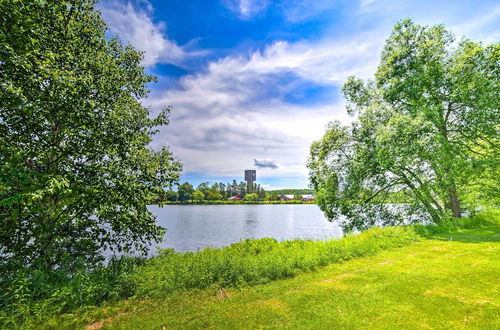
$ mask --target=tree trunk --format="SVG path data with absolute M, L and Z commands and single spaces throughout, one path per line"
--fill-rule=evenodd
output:
M 408 186 L 418 199 L 419 199 L 426 209 L 431 217 L 434 223 L 437 224 L 441 223 L 441 218 L 438 213 L 433 207 L 429 201 L 419 190 L 405 175 L 401 173 L 401 176 L 406 185 Z
M 452 213 L 453 217 L 456 218 L 461 218 L 461 212 L 460 205 L 457 194 L 456 189 L 455 190 L 454 188 L 449 190 L 449 194 L 450 206 Z

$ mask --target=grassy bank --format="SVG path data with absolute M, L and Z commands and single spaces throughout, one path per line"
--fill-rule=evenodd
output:
M 261 284 L 280 279 L 292 277 L 298 274 L 314 270 L 326 265 L 376 253 L 386 249 L 403 246 L 420 239 L 411 227 L 391 227 L 382 229 L 373 229 L 360 234 L 336 240 L 322 241 L 300 240 L 278 242 L 273 239 L 246 240 L 222 249 L 206 249 L 197 253 L 177 253 L 171 250 L 162 250 L 159 256 L 146 260 L 125 258 L 114 262 L 108 267 L 100 267 L 94 272 L 77 274 L 71 278 L 53 276 L 48 279 L 45 274 L 28 277 L 23 274 L 8 286 L 2 288 L 2 310 L 0 310 L 0 323 L 9 328 L 38 325 L 50 316 L 84 311 L 105 303 L 111 303 L 131 297 L 137 299 L 166 298 L 173 294 L 191 289 L 204 289 L 210 287 L 231 287 Z M 77 323 L 79 318 L 69 317 Z
M 403 246 L 419 239 L 417 235 L 411 228 L 403 227 L 393 227 L 382 229 L 373 229 L 356 236 L 351 236 L 337 240 L 318 241 L 306 240 L 298 240 L 279 242 L 270 238 L 243 241 L 222 249 L 206 249 L 198 253 L 175 253 L 170 250 L 163 250 L 160 256 L 152 258 L 136 272 L 135 282 L 137 286 L 136 294 L 143 298 L 161 297 L 176 291 L 195 288 L 201 289 L 214 285 L 224 287 L 253 284 L 260 284 L 314 270 L 319 267 L 361 256 L 372 255 L 384 249 Z
M 314 326 L 310 309 L 314 308 L 314 302 L 321 304 L 332 292 L 308 283 L 346 269 L 348 264 L 359 265 L 366 263 L 353 274 L 364 274 L 360 279 L 361 286 L 349 285 L 354 291 L 343 297 L 342 290 L 323 308 L 326 314 L 336 314 L 336 318 L 326 315 L 319 320 L 347 325 L 360 321 L 355 307 L 365 310 L 365 295 L 376 294 L 366 301 L 381 299 L 387 303 L 386 308 L 397 311 L 410 303 L 397 296 L 388 300 L 383 297 L 383 288 L 393 286 L 406 295 L 406 299 L 424 299 L 412 287 L 432 283 L 446 288 L 451 283 L 458 286 L 476 285 L 469 279 L 480 277 L 486 281 L 479 291 L 490 290 L 488 279 L 493 274 L 498 277 L 500 224 L 497 213 L 485 212 L 480 216 L 439 227 L 431 226 L 394 227 L 374 229 L 338 240 L 320 241 L 295 240 L 280 243 L 272 239 L 246 240 L 222 249 L 207 249 L 198 253 L 176 253 L 171 250 L 163 250 L 159 256 L 146 260 L 124 258 L 90 273 L 77 274 L 74 278 L 51 281 L 22 277 L 10 288 L 2 288 L 2 309 L 0 313 L 0 325 L 11 328 L 24 327 L 74 327 L 96 322 L 111 317 L 108 323 L 124 328 L 135 326 L 154 328 L 164 325 L 171 327 L 197 327 L 212 325 L 228 327 L 243 327 L 247 319 L 253 320 L 253 326 L 278 325 Z M 381 253 L 388 258 L 407 258 L 401 251 L 426 256 L 416 260 L 409 257 L 419 268 L 416 274 L 405 276 L 407 263 L 385 277 L 372 277 L 371 269 L 378 269 L 378 264 L 370 264 L 377 258 L 359 259 Z M 445 264 L 473 257 L 480 258 L 484 257 L 486 276 L 481 272 L 470 278 L 455 277 L 460 271 L 460 264 Z M 443 267 L 434 263 L 428 249 L 449 249 L 449 261 L 443 260 Z M 290 302 L 284 293 L 291 283 L 316 289 L 311 291 L 300 289 Z M 412 278 L 434 269 L 433 275 L 419 284 L 419 278 Z M 260 302 L 270 310 L 259 318 Z M 261 297 L 255 295 L 260 289 L 270 293 Z M 273 295 L 282 296 L 274 307 Z M 273 309 L 284 307 L 282 315 Z M 487 301 L 499 301 L 488 296 Z M 489 318 L 497 317 L 488 312 Z M 490 271 L 497 266 L 496 273 Z M 386 265 L 398 264 L 391 261 Z M 373 278 L 365 283 L 365 278 Z M 304 319 L 301 325 L 300 314 Z M 243 312 L 234 312 L 249 308 Z
M 229 289 L 210 288 L 205 290 L 193 290 L 169 296 L 162 299 L 129 301 L 97 311 L 86 320 L 94 327 L 104 326 L 119 329 L 138 328 L 142 329 L 181 328 L 223 328 L 227 329 L 272 327 L 297 328 L 409 328 L 500 329 L 500 225 L 481 228 L 465 230 L 452 234 L 440 234 L 431 239 L 425 240 L 397 249 L 386 250 L 374 256 L 358 258 L 288 279 L 255 286 Z

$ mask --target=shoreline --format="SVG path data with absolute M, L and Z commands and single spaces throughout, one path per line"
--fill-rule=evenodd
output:
M 193 201 L 193 202 L 173 202 L 155 203 L 150 205 L 164 206 L 169 205 L 269 205 L 292 204 L 313 204 L 317 205 L 316 201 L 207 201 L 197 202 Z

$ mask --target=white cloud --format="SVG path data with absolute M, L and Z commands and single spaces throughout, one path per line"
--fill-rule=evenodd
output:
M 258 177 L 307 177 L 306 161 L 311 142 L 321 138 L 329 121 L 336 119 L 346 123 L 353 119 L 346 115 L 342 100 L 318 104 L 290 104 L 284 96 L 293 93 L 302 82 L 338 89 L 351 74 L 365 79 L 372 76 L 377 67 L 380 51 L 394 23 L 399 19 L 410 16 L 419 24 L 443 22 L 453 30 L 475 39 L 497 41 L 500 33 L 496 27 L 500 11 L 499 6 L 485 14 L 457 24 L 457 20 L 445 4 L 433 11 L 436 2 L 422 0 L 416 6 L 416 1 L 402 2 L 394 0 L 361 0 L 350 5 L 355 8 L 345 27 L 336 32 L 337 24 L 327 31 L 329 35 L 344 35 L 343 39 L 321 38 L 317 41 L 273 42 L 259 51 L 229 56 L 210 62 L 201 70 L 183 77 L 166 91 L 155 91 L 153 98 L 144 101 L 155 109 L 168 105 L 173 106 L 170 126 L 160 132 L 154 141 L 154 145 L 167 144 L 182 161 L 186 172 L 204 173 L 208 176 L 241 177 L 243 169 L 252 167 L 254 160 L 272 160 L 279 164 L 279 168 L 259 168 Z M 166 37 L 166 24 L 153 22 L 150 9 L 141 9 L 130 4 L 115 4 L 105 11 L 112 28 L 137 47 L 146 51 L 146 65 L 160 62 L 179 63 L 194 54 Z M 341 8 L 347 1 L 315 0 L 291 0 L 289 6 L 283 6 L 284 2 L 278 2 L 288 20 L 294 22 L 307 20 L 316 15 Z M 250 19 L 263 12 L 272 2 L 257 0 L 223 0 L 225 5 L 243 19 Z M 371 32 L 359 32 L 369 22 Z
M 324 40 L 317 43 L 299 42 L 295 43 L 277 42 L 270 45 L 262 51 L 257 51 L 245 56 L 229 56 L 208 64 L 204 71 L 181 78 L 178 89 L 166 91 L 160 95 L 147 101 L 154 109 L 169 104 L 174 106 L 169 127 L 160 133 L 155 144 L 168 143 L 173 151 L 184 163 L 186 172 L 201 172 L 216 176 L 241 176 L 242 169 L 252 166 L 254 159 L 272 159 L 281 165 L 277 169 L 259 168 L 259 177 L 291 176 L 307 177 L 308 170 L 305 166 L 311 142 L 320 138 L 324 133 L 327 123 L 335 119 L 347 122 L 351 120 L 345 112 L 342 101 L 316 105 L 291 104 L 284 101 L 282 96 L 294 90 L 296 81 L 309 81 L 316 84 L 338 88 L 350 74 L 366 78 L 374 73 L 378 60 L 379 47 L 383 44 L 372 35 L 360 35 L 355 39 L 346 42 L 342 40 Z M 281 79 L 281 75 L 292 75 L 293 79 Z
M 239 16 L 243 19 L 249 19 L 265 10 L 269 4 L 269 0 L 224 0 L 223 2 L 225 6 L 234 12 L 238 13 Z
M 147 1 L 140 2 L 146 6 L 144 7 L 130 2 L 124 3 L 117 1 L 108 1 L 101 4 L 100 7 L 103 17 L 108 24 L 112 32 L 118 34 L 121 40 L 125 43 L 129 43 L 136 48 L 144 52 L 143 66 L 151 66 L 158 63 L 169 63 L 177 65 L 181 65 L 186 58 L 194 56 L 201 55 L 201 53 L 188 51 L 184 47 L 180 46 L 174 41 L 169 39 L 166 34 L 166 25 L 164 22 L 154 23 L 151 17 L 152 9 L 151 5 Z
M 454 24 L 449 27 L 456 34 L 458 38 L 465 37 L 475 41 L 482 41 L 487 44 L 498 42 L 500 41 L 500 30 L 498 24 L 500 20 L 500 5 L 498 5 L 487 12 L 473 17 L 466 21 L 459 24 Z

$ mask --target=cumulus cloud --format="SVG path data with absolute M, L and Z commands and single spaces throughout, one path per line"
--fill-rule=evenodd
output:
M 258 168 L 262 168 L 277 169 L 279 166 L 276 161 L 269 159 L 254 159 L 254 166 Z
M 200 172 L 223 176 L 240 175 L 241 169 L 254 159 L 269 159 L 271 155 L 281 160 L 279 168 L 261 167 L 260 177 L 280 175 L 306 177 L 308 172 L 305 166 L 311 142 L 321 137 L 328 122 L 335 119 L 347 122 L 351 120 L 345 112 L 342 99 L 319 104 L 300 104 L 287 102 L 285 96 L 294 92 L 304 81 L 336 91 L 350 74 L 367 78 L 374 72 L 378 59 L 378 47 L 382 44 L 370 35 L 360 35 L 357 39 L 345 40 L 325 40 L 314 43 L 303 42 L 291 43 L 279 41 L 271 44 L 263 50 L 246 55 L 228 56 L 209 63 L 205 70 L 182 77 L 178 83 L 178 88 L 165 91 L 148 100 L 146 104 L 155 109 L 169 104 L 174 106 L 169 127 L 159 133 L 155 141 L 156 145 L 167 143 L 172 146 L 172 150 L 184 163 L 187 172 Z
M 158 63 L 168 63 L 176 65 L 181 65 L 186 58 L 202 55 L 203 52 L 190 51 L 167 37 L 166 30 L 166 25 L 164 22 L 154 23 L 151 17 L 152 11 L 152 7 L 147 1 L 143 1 L 139 4 L 130 2 L 125 3 L 113 0 L 103 2 L 100 7 L 103 16 L 112 32 L 117 34 L 124 43 L 129 43 L 136 48 L 144 52 L 143 66 L 151 66 Z
M 349 4 L 356 12 L 350 17 L 352 32 L 327 30 L 328 37 L 343 34 L 344 38 L 320 37 L 312 41 L 305 40 L 293 42 L 275 41 L 260 49 L 210 60 L 202 69 L 184 76 L 164 90 L 155 90 L 151 98 L 144 102 L 156 110 L 169 104 L 173 106 L 170 125 L 155 137 L 153 147 L 168 144 L 179 159 L 183 161 L 187 172 L 204 173 L 210 176 L 240 177 L 243 169 L 253 162 L 259 169 L 259 177 L 300 177 L 306 179 L 308 171 L 305 165 L 311 142 L 321 137 L 329 120 L 339 120 L 347 123 L 353 119 L 346 115 L 343 102 L 339 97 L 338 90 L 350 74 L 367 79 L 375 72 L 384 42 L 396 20 L 411 15 L 419 24 L 443 22 L 455 30 L 472 37 L 483 36 L 483 40 L 498 40 L 498 29 L 494 29 L 500 10 L 498 5 L 487 12 L 472 19 L 459 22 L 440 17 L 440 11 L 428 11 L 436 4 L 428 0 L 420 1 L 417 9 L 409 3 L 392 0 L 360 0 L 351 5 L 348 1 L 314 0 L 296 0 L 272 2 L 268 0 L 222 0 L 227 7 L 242 19 L 250 19 L 263 13 L 270 5 L 280 6 L 287 20 L 295 22 L 304 21 Z M 167 24 L 152 21 L 152 10 L 147 2 L 122 3 L 111 0 L 102 4 L 103 14 L 114 32 L 119 33 L 123 40 L 146 52 L 144 64 L 150 66 L 159 63 L 183 64 L 189 58 L 203 53 L 192 51 L 187 45 L 181 46 L 167 36 Z M 292 102 L 288 96 L 302 94 L 301 86 L 329 88 L 338 98 L 317 104 Z M 360 32 L 366 19 L 370 20 L 370 32 Z M 279 167 L 273 167 L 270 158 L 280 160 Z M 173 78 L 159 77 L 162 81 Z

